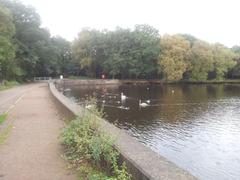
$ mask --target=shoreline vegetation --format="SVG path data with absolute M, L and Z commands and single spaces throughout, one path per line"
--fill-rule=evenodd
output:
M 0 83 L 0 91 L 3 90 L 4 90 L 14 87 L 18 85 L 20 85 L 20 83 L 16 81 L 2 81 L 4 82 Z
M 119 153 L 114 147 L 114 137 L 112 137 L 106 132 L 101 128 L 98 119 L 103 116 L 103 113 L 96 108 L 96 104 L 94 99 L 92 99 L 88 102 L 91 104 L 91 112 L 89 111 L 85 112 L 82 117 L 78 117 L 71 121 L 61 134 L 61 140 L 65 150 L 64 157 L 69 163 L 70 168 L 72 168 L 76 170 L 79 176 L 79 179 L 87 179 L 91 180 L 98 179 L 121 180 L 131 180 L 131 175 L 127 172 L 127 168 L 125 162 L 120 163 Z
M 114 80 L 118 80 L 121 82 L 128 84 L 128 83 L 132 84 L 137 83 L 145 83 L 168 84 L 229 84 L 240 84 L 240 79 L 233 79 L 215 80 L 206 80 L 202 81 L 188 80 L 170 81 L 165 80 L 153 79 L 106 79 L 94 78 L 82 76 L 70 76 L 65 78 L 67 80 L 110 80 L 108 81 Z

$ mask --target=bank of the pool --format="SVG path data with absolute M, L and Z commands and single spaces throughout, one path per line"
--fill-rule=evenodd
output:
M 197 81 L 184 80 L 178 81 L 173 81 L 155 80 L 127 80 L 109 79 L 68 79 L 64 79 L 62 80 L 57 80 L 58 84 L 60 84 L 64 86 L 69 86 L 88 85 L 121 85 L 125 84 L 140 85 L 146 85 L 161 84 L 159 85 L 168 84 L 240 84 L 240 80 L 236 79 L 237 80 L 215 80 Z
M 126 163 L 129 171 L 132 175 L 133 179 L 140 180 L 146 180 L 150 179 L 154 180 L 165 179 L 183 180 L 188 179 L 197 179 L 186 171 L 178 167 L 173 163 L 169 161 L 165 158 L 152 151 L 151 149 L 146 147 L 130 136 L 122 130 L 101 118 L 101 125 L 107 133 L 108 132 L 111 136 L 116 137 L 115 147 L 120 153 L 122 158 Z M 72 117 L 79 116 L 83 115 L 86 109 L 72 101 L 59 92 L 55 87 L 54 83 L 49 83 L 49 87 L 53 95 L 56 99 L 59 104 L 67 111 L 68 115 L 70 114 Z M 83 80 L 87 84 L 88 80 Z

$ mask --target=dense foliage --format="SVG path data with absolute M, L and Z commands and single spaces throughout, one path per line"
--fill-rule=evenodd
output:
M 58 76 L 62 74 L 69 76 L 75 75 L 86 76 L 93 78 L 99 78 L 101 74 L 105 74 L 107 78 L 132 79 L 163 79 L 171 81 L 185 80 L 204 81 L 210 79 L 222 80 L 226 78 L 240 78 L 240 46 L 235 46 L 231 49 L 219 44 L 211 44 L 204 41 L 200 40 L 193 36 L 186 34 L 168 35 L 160 36 L 158 30 L 151 26 L 147 25 L 136 25 L 134 29 L 117 28 L 112 31 L 105 30 L 101 31 L 93 29 L 83 29 L 79 32 L 78 36 L 72 43 L 60 37 L 51 37 L 49 31 L 41 26 L 41 20 L 39 15 L 33 7 L 24 5 L 20 1 L 8 0 L 0 0 L 0 80 L 22 80 L 31 79 L 35 76 Z
M 134 30 L 118 28 L 114 31 L 101 31 L 86 29 L 82 30 L 79 34 L 77 39 L 73 43 L 73 53 L 76 60 L 80 62 L 81 66 L 85 71 L 89 75 L 93 77 L 99 77 L 101 73 L 107 73 L 109 77 L 115 78 L 150 78 L 157 75 L 157 68 L 156 64 L 158 57 L 160 48 L 159 43 L 159 35 L 157 30 L 150 26 L 146 25 L 137 25 Z
M 188 70 L 190 65 L 189 61 L 190 51 L 190 43 L 181 36 L 180 35 L 172 36 L 166 35 L 161 38 L 160 46 L 161 48 L 161 54 L 159 57 L 159 71 L 164 73 L 164 77 L 168 80 L 181 80 L 184 72 Z
M 13 41 L 13 37 L 15 34 L 15 27 L 13 23 L 12 16 L 9 10 L 6 8 L 2 6 L 0 6 L 0 78 L 1 76 L 4 78 L 12 78 L 15 74 L 15 65 L 14 67 L 15 61 L 15 46 Z
M 78 62 L 86 75 L 92 77 L 100 77 L 101 74 L 106 74 L 108 78 L 137 79 L 163 79 L 173 81 L 178 81 L 184 79 L 199 81 L 204 81 L 210 79 L 222 80 L 226 78 L 236 78 L 240 77 L 240 69 L 239 60 L 240 54 L 237 47 L 230 49 L 220 44 L 210 44 L 204 41 L 198 39 L 190 35 L 183 34 L 173 35 L 165 35 L 161 37 L 156 29 L 147 25 L 136 25 L 134 30 L 118 28 L 114 31 L 100 31 L 89 29 L 84 29 L 79 33 L 78 38 L 74 40 L 72 48 L 74 59 Z
M 41 21 L 39 15 L 33 7 L 23 5 L 20 1 L 0 0 L 0 64 L 0 79 L 30 79 L 35 76 L 54 76 L 65 73 L 71 61 L 70 43 L 61 37 L 51 37 L 47 29 L 41 28 Z

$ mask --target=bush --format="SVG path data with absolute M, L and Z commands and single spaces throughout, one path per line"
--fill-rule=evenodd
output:
M 0 124 L 1 124 L 6 120 L 7 116 L 6 112 L 5 114 L 0 114 Z
M 10 87 L 15 86 L 20 84 L 16 81 L 5 81 L 4 85 L 5 83 L 5 86 Z
M 69 126 L 66 128 L 62 134 L 62 141 L 65 147 L 66 151 L 66 157 L 73 163 L 79 167 L 84 160 L 91 162 L 94 166 L 106 171 L 109 176 L 112 176 L 107 179 L 127 180 L 131 179 L 130 174 L 127 172 L 125 163 L 119 164 L 119 152 L 113 148 L 114 139 L 106 133 L 101 130 L 99 122 L 97 116 L 102 116 L 102 112 L 98 111 L 95 106 L 91 108 L 91 112 L 86 112 L 82 117 L 78 117 L 74 120 L 70 122 Z M 89 175 L 88 180 L 89 178 L 93 175 Z
M 18 85 L 20 84 L 16 81 L 4 81 L 6 80 L 2 81 L 2 83 L 0 83 L 0 90 L 4 90 L 10 88 L 14 86 Z

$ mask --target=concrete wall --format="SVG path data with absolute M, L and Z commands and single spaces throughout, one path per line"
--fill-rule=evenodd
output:
M 187 172 L 181 169 L 174 164 L 163 157 L 154 152 L 149 148 L 140 143 L 132 137 L 120 129 L 108 122 L 103 119 L 100 119 L 101 123 L 101 127 L 112 136 L 116 138 L 115 148 L 120 152 L 122 159 L 126 162 L 128 169 L 133 176 L 133 179 L 140 180 L 149 180 L 147 179 L 156 180 L 163 179 L 178 180 L 193 179 L 197 179 Z M 51 91 L 53 95 L 59 103 L 67 109 L 72 115 L 76 116 L 80 116 L 84 114 L 87 110 L 79 105 L 73 102 L 62 94 L 58 92 L 53 83 L 50 83 L 49 86 Z

